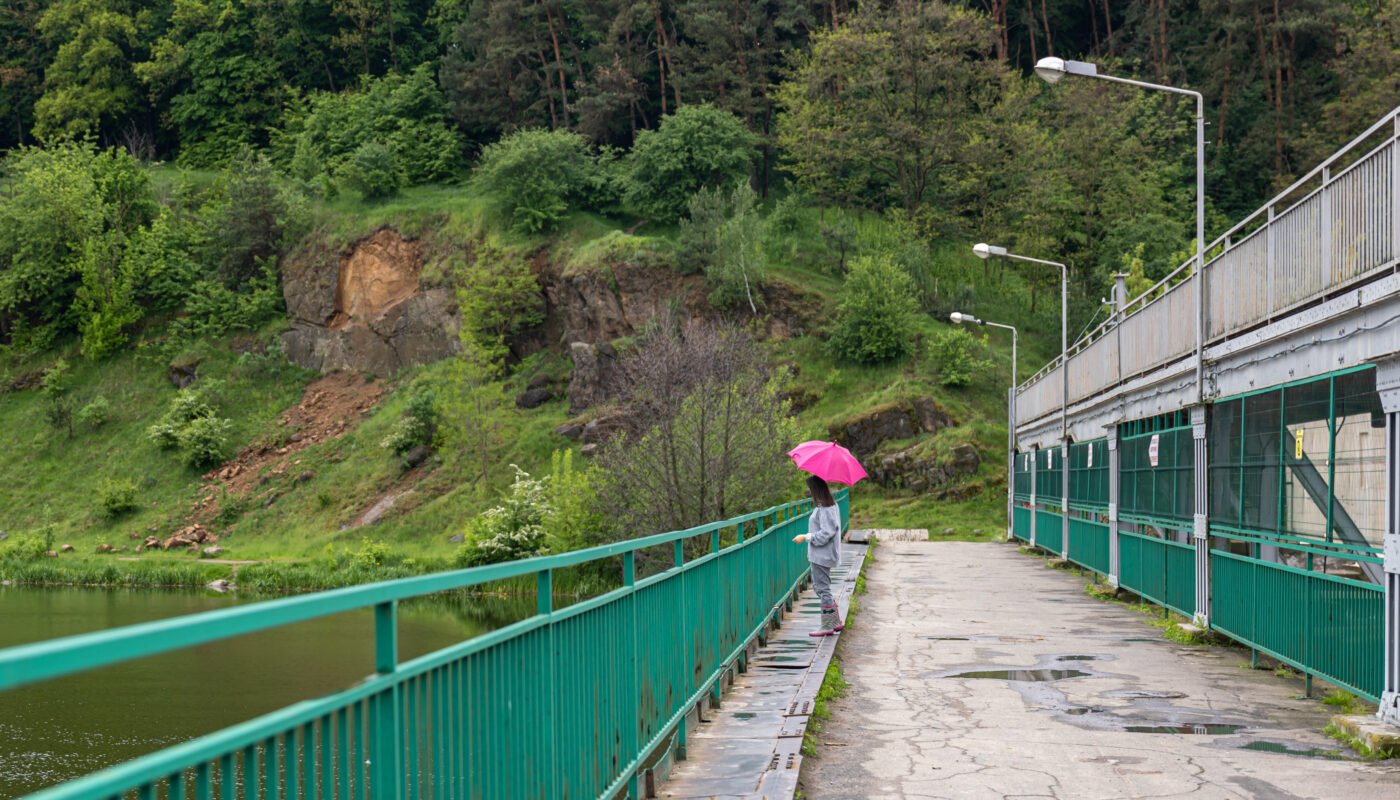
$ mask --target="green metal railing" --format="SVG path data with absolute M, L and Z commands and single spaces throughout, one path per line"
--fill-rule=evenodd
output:
M 36 793 L 35 800 L 185 800 L 314 800 L 531 797 L 536 798 L 637 797 L 639 768 L 673 739 L 684 748 L 686 710 L 717 688 L 719 679 L 799 588 L 809 572 L 805 549 L 789 540 L 804 529 L 810 500 L 698 527 L 570 553 L 303 595 L 0 650 L 0 690 L 369 606 L 375 610 L 376 673 L 350 689 L 293 706 Z M 400 664 L 397 653 L 397 601 L 532 574 L 538 583 L 539 612 L 528 619 Z M 552 608 L 553 571 L 621 556 L 622 587 L 560 610 Z M 670 545 L 673 565 L 658 575 L 636 579 L 636 553 Z M 697 539 L 707 544 L 705 555 L 687 559 L 684 545 Z M 849 490 L 837 493 L 844 526 L 849 519 Z M 722 532 L 736 541 L 721 548 Z
M 1170 608 L 1188 617 L 1194 616 L 1195 594 L 1195 547 L 1161 538 L 1119 530 L 1120 559 L 1120 585 L 1158 605 Z
M 1384 592 L 1381 586 L 1302 569 L 1213 548 L 1210 552 L 1211 586 L 1211 626 L 1252 648 L 1375 702 L 1382 691 L 1384 643 Z M 1265 537 L 1226 535 L 1213 531 L 1215 537 L 1243 541 L 1253 545 L 1274 545 L 1305 553 L 1309 562 L 1319 556 L 1378 563 L 1374 548 L 1357 548 L 1355 553 L 1340 553 L 1338 545 L 1308 545 Z
M 1036 542 L 1037 546 L 1056 553 L 1063 553 L 1063 535 L 1061 514 L 1056 512 L 1043 509 L 1036 509 Z
M 1066 558 L 1101 575 L 1109 575 L 1109 525 L 1088 518 L 1071 516 L 1069 527 L 1069 542 Z
M 1031 516 L 1032 512 L 1029 507 L 1022 505 L 1015 505 L 1013 508 L 1013 535 L 1017 538 L 1029 542 L 1030 538 Z

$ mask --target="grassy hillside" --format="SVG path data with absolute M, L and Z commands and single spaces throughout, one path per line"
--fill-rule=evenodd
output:
M 551 432 L 567 419 L 567 400 L 508 415 L 493 473 L 484 484 L 475 479 L 470 453 L 442 451 L 410 471 L 379 444 L 402 415 L 414 386 L 446 381 L 450 361 L 414 368 L 381 384 L 363 375 L 365 397 L 383 392 L 364 416 L 348 418 L 344 434 L 310 444 L 295 442 L 299 427 L 281 424 L 318 376 L 286 363 L 276 343 L 281 323 L 248 334 L 178 346 L 163 339 L 164 327 L 152 324 L 128 350 L 97 364 L 82 360 L 73 343 L 44 354 L 0 363 L 9 380 L 46 368 L 62 357 L 74 365 L 72 399 L 76 409 L 103 395 L 113 408 L 109 421 L 94 430 L 76 424 L 72 437 L 47 425 L 41 392 L 11 391 L 0 394 L 0 529 L 16 536 L 45 537 L 89 555 L 103 542 L 130 549 L 116 556 L 131 558 L 145 535 L 166 536 L 188 523 L 204 523 L 230 559 L 298 559 L 319 556 L 329 548 L 354 549 L 366 538 L 387 543 L 401 556 L 447 558 L 456 547 L 447 541 L 507 486 L 513 463 L 530 472 L 548 471 L 552 453 L 578 445 Z M 920 454 L 941 458 L 959 444 L 972 443 L 984 462 L 959 488 L 955 501 L 862 483 L 853 502 L 856 526 L 924 527 L 959 538 L 990 538 L 1004 527 L 1005 391 L 1010 375 L 1009 338 L 992 332 L 985 348 L 992 365 L 964 389 L 944 388 L 926 342 L 948 323 L 928 312 L 919 318 L 915 355 L 899 363 L 868 368 L 837 360 L 827 350 L 819 329 L 772 343 L 774 360 L 795 362 L 799 372 L 789 389 L 810 403 L 797 417 L 806 438 L 828 438 L 829 426 L 890 403 L 933 396 L 959 425 L 884 446 L 874 457 L 915 446 Z M 594 246 L 602 238 L 636 223 L 576 212 L 553 237 L 514 235 L 486 201 L 459 187 L 419 187 L 378 205 L 347 198 L 320 204 L 312 237 L 333 250 L 388 224 L 410 238 L 458 242 L 483 236 L 516 256 L 546 257 L 558 264 L 603 265 L 617 253 Z M 167 374 L 171 363 L 194 363 L 218 416 L 233 420 L 232 449 L 263 452 L 258 475 L 242 480 L 247 493 L 231 492 L 151 442 L 146 429 L 164 414 L 176 392 Z M 820 209 L 789 209 L 785 230 L 764 240 L 772 280 L 800 288 L 818 321 L 832 319 L 841 297 L 838 261 L 889 235 L 880 217 L 843 212 L 855 233 L 848 245 L 830 242 Z M 997 295 L 1024 296 L 1020 275 L 989 271 L 959 244 L 933 251 L 935 295 L 968 311 L 1030 319 L 1020 358 L 1022 376 L 1041 364 L 1056 336 L 1035 333 L 1056 323 Z M 546 349 L 515 365 L 505 384 L 510 399 L 536 374 L 562 375 L 572 367 L 565 357 Z M 109 479 L 130 479 L 137 485 L 136 510 L 113 518 L 104 514 L 99 488 Z M 356 527 L 363 514 L 390 493 L 397 498 L 376 525 Z M 631 239 L 663 247 L 676 231 L 651 225 Z M 429 261 L 424 280 L 448 281 L 451 263 Z M 183 552 L 141 553 L 143 560 L 194 559 Z M 161 180 L 191 180 L 189 174 Z

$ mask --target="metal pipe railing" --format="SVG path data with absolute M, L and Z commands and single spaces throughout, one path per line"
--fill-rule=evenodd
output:
M 1090 346 L 1116 328 L 1120 349 L 1113 370 L 1096 370 L 1097 380 L 1087 371 L 1062 390 L 1067 404 L 1097 395 L 1149 371 L 1193 354 L 1197 342 L 1177 341 L 1170 325 L 1185 322 L 1182 296 L 1192 292 L 1192 281 L 1201 281 L 1205 345 L 1223 340 L 1319 301 L 1344 286 L 1364 281 L 1396 261 L 1400 246 L 1400 111 L 1397 107 L 1205 247 L 1204 268 L 1194 271 L 1195 255 L 1127 303 L 1017 387 L 1016 425 L 1034 422 L 1062 409 L 1047 392 L 1030 392 L 1062 366 L 1065 381 L 1075 360 L 1084 358 Z M 1262 249 L 1266 275 L 1257 275 Z M 1367 145 L 1378 133 L 1386 139 L 1373 146 Z M 1146 319 L 1149 311 L 1162 319 Z M 1294 198 L 1316 181 L 1317 186 Z

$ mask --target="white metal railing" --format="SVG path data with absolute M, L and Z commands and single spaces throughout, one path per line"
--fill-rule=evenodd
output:
M 1368 280 L 1396 263 L 1400 238 L 1400 154 L 1400 111 L 1398 107 L 1206 247 L 1204 314 L 1206 345 L 1234 336 L 1320 301 L 1335 291 Z M 1068 402 L 1073 403 L 1098 395 L 1130 379 L 1194 354 L 1196 347 L 1194 257 L 1070 346 L 1064 370 L 1058 357 L 1017 388 L 1016 425 L 1040 419 L 1060 409 L 1062 375 L 1069 373 Z

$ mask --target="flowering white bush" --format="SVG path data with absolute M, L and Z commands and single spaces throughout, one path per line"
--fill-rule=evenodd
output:
M 458 552 L 456 559 L 459 566 L 474 566 L 536 556 L 548 551 L 544 522 L 554 513 L 547 495 L 547 478 L 534 478 L 512 463 L 516 476 L 510 490 L 501 504 L 485 511 L 474 520 L 469 535 L 469 543 Z

